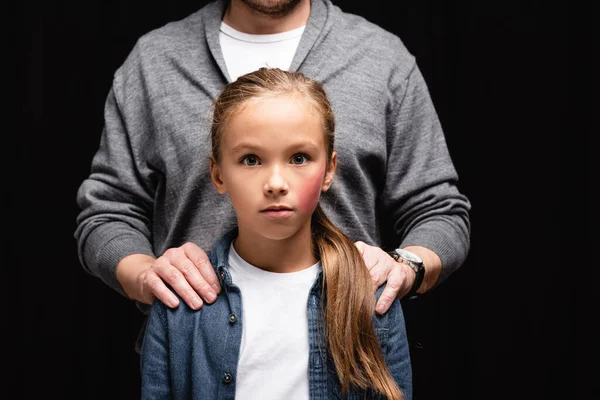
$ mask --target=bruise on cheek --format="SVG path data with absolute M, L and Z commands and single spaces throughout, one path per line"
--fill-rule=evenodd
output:
M 311 177 L 306 179 L 301 189 L 299 197 L 299 208 L 303 213 L 311 214 L 315 209 L 317 204 L 320 197 L 321 189 L 323 182 L 324 173 L 324 169 L 320 169 Z

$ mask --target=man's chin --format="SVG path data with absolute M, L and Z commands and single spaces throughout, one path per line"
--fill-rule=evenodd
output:
M 241 0 L 244 4 L 248 6 L 253 11 L 266 16 L 275 17 L 283 17 L 290 14 L 298 5 L 302 0 Z

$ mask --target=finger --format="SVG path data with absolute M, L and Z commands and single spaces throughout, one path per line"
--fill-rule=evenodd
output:
M 174 308 L 179 305 L 179 301 L 172 291 L 168 289 L 158 274 L 152 269 L 146 273 L 143 282 L 144 287 L 141 292 L 145 294 L 148 293 L 148 296 L 144 296 L 149 305 L 152 303 L 154 297 L 158 298 L 163 303 L 170 308 Z
M 364 255 L 364 252 L 366 245 L 365 243 L 361 241 L 357 241 L 356 243 L 355 241 L 355 245 L 359 251 L 361 255 Z
M 181 271 L 170 263 L 166 257 L 161 257 L 156 260 L 155 268 L 152 269 L 163 281 L 170 285 L 173 290 L 193 309 L 198 309 L 204 304 L 196 292 L 188 282 Z
M 192 261 L 196 267 L 204 281 L 218 294 L 221 290 L 220 282 L 210 261 L 205 251 L 195 244 L 193 243 L 185 243 L 183 248 L 188 259 Z
M 379 254 L 380 257 L 371 257 L 371 259 L 367 259 L 367 254 L 365 254 L 365 262 L 369 269 L 369 262 L 371 265 L 370 270 L 370 274 L 372 279 L 374 283 L 374 287 L 376 288 L 382 285 L 386 281 L 392 267 L 394 260 L 386 254 Z
M 370 271 L 379 264 L 381 259 L 385 256 L 389 257 L 377 247 L 371 246 L 364 244 L 363 251 L 362 253 L 365 264 Z
M 198 297 L 198 295 L 207 302 L 211 303 L 215 301 L 217 296 L 214 288 L 210 286 L 200 272 L 199 267 L 188 257 L 194 257 L 199 260 L 201 256 L 198 252 L 202 253 L 206 262 L 210 265 L 204 251 L 195 245 L 189 243 L 196 249 L 185 250 L 191 246 L 184 245 L 179 248 L 170 249 L 165 252 L 165 256 L 169 259 L 170 263 L 180 271 L 186 281 L 194 290 L 194 294 L 189 294 L 184 297 L 184 301 L 193 309 L 197 309 L 203 304 Z
M 406 277 L 399 263 L 395 263 L 399 265 L 396 267 L 390 268 L 389 274 L 387 276 L 387 282 L 385 287 L 382 293 L 377 302 L 376 308 L 376 312 L 380 314 L 386 313 L 389 309 L 393 301 L 397 298 L 401 288 L 405 285 Z
M 216 300 L 216 294 L 214 289 L 206 282 L 193 262 L 187 258 L 184 258 L 173 261 L 172 263 L 182 274 L 184 278 L 195 293 L 183 298 L 191 308 L 196 309 L 203 303 L 200 302 L 198 297 L 200 297 L 210 304 Z
M 169 261 L 171 265 L 177 268 L 182 274 L 188 285 L 193 289 L 194 293 L 183 294 L 178 292 L 183 298 L 185 302 L 193 309 L 197 309 L 201 307 L 203 303 L 200 299 L 199 296 L 207 302 L 211 303 L 215 301 L 217 296 L 215 289 L 205 280 L 195 262 L 209 264 L 209 268 L 213 269 L 204 251 L 196 245 L 192 243 L 187 243 L 180 247 L 168 249 L 164 255 Z M 206 266 L 202 269 L 206 270 Z

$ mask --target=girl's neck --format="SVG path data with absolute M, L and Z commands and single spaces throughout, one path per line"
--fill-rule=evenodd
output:
M 238 236 L 234 242 L 234 247 L 236 251 L 242 259 L 256 267 L 270 272 L 285 273 L 295 272 L 309 268 L 317 262 L 314 253 L 311 239 L 310 228 L 310 224 L 293 235 L 287 238 L 279 240 L 269 239 L 258 235 L 254 232 L 245 230 L 241 227 L 238 227 Z

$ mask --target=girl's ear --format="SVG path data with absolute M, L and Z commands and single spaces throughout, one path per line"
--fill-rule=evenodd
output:
M 222 179 L 221 171 L 218 164 L 212 155 L 210 157 L 210 171 L 211 179 L 218 193 L 223 194 L 227 193 L 226 186 Z
M 324 193 L 326 191 L 330 188 L 337 166 L 337 155 L 335 151 L 333 151 L 332 154 L 331 159 L 327 167 L 326 173 L 325 174 L 325 178 L 321 189 Z

